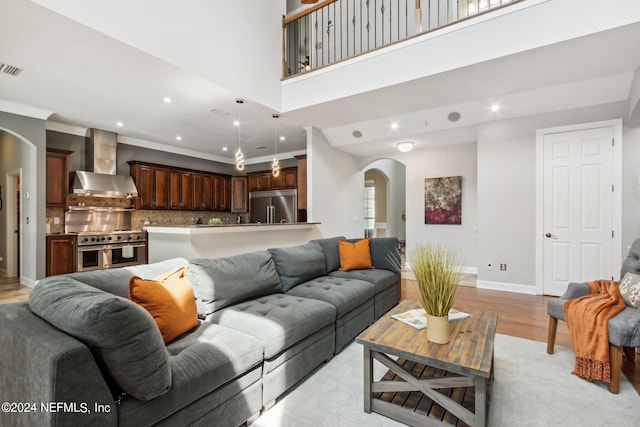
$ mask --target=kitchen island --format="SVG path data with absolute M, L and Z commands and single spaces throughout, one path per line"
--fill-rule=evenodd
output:
M 247 224 L 191 225 L 147 225 L 146 230 L 148 234 L 148 263 L 156 262 L 176 257 L 182 257 L 189 260 L 197 258 L 216 258 L 230 256 L 253 251 L 264 250 L 269 248 L 291 246 L 305 243 L 310 240 L 322 237 L 315 223 L 258 224 L 254 223 Z

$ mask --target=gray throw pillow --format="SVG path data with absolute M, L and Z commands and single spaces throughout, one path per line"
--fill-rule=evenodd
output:
M 269 253 L 264 250 L 250 253 L 223 258 L 213 259 L 197 259 L 190 261 L 186 276 L 193 286 L 199 317 L 203 318 L 225 307 L 247 300 L 282 292 L 278 275 L 272 259 Z
M 292 288 L 302 283 L 321 276 L 325 276 L 325 257 L 320 244 L 312 241 L 305 244 L 291 247 L 268 249 L 275 263 L 280 280 L 282 284 L 282 288 L 285 293 Z
M 636 308 L 640 307 L 640 276 L 632 273 L 626 273 L 620 282 L 619 287 L 620 292 L 625 302 L 625 304 L 631 307 Z
M 29 306 L 34 313 L 68 334 L 73 336 L 87 345 L 92 351 L 105 376 L 124 392 L 138 399 L 147 401 L 167 393 L 171 386 L 172 378 L 169 362 L 169 356 L 158 328 L 150 314 L 143 308 L 129 300 L 97 289 L 71 278 L 62 276 L 52 276 L 41 281 L 32 291 L 29 298 Z

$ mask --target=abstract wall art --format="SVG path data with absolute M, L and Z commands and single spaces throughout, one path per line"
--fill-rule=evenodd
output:
M 425 224 L 450 224 L 461 225 L 462 193 L 462 176 L 454 176 L 452 177 L 426 178 L 424 194 L 425 200 Z

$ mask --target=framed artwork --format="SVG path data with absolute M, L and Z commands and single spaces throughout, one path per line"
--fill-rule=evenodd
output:
M 424 195 L 425 199 L 425 224 L 448 224 L 461 225 L 462 182 L 462 176 L 454 176 L 452 177 L 426 178 Z

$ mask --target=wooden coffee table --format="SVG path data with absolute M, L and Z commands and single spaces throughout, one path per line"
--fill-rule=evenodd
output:
M 412 426 L 443 426 L 443 422 L 397 404 L 377 398 L 380 393 L 417 391 L 469 426 L 486 426 L 488 391 L 493 373 L 493 352 L 497 317 L 495 313 L 468 311 L 472 316 L 451 323 L 450 340 L 448 344 L 433 344 L 426 339 L 426 329 L 418 330 L 390 317 L 393 313 L 398 314 L 421 306 L 417 301 L 404 300 L 357 337 L 356 341 L 364 346 L 364 410 L 368 413 L 373 411 Z M 474 395 L 473 411 L 438 390 L 473 387 Z M 374 358 L 395 374 L 396 379 L 373 382 L 373 362 Z M 446 376 L 426 378 L 415 374 L 415 363 L 428 366 L 431 372 L 445 370 Z M 404 360 L 413 362 L 410 369 L 403 365 Z M 388 356 L 399 356 L 400 363 Z

